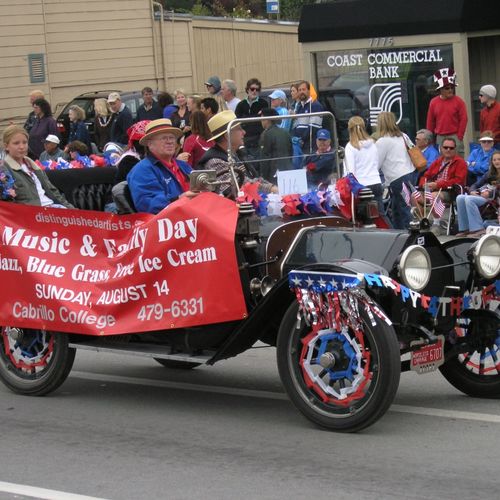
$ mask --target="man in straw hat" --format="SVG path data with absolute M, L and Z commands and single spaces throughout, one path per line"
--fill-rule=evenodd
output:
M 460 97 L 455 95 L 456 81 L 456 76 L 455 71 L 451 68 L 442 68 L 434 73 L 434 81 L 437 85 L 436 89 L 440 94 L 432 99 L 429 105 L 426 128 L 436 135 L 436 142 L 440 147 L 445 137 L 453 137 L 457 143 L 457 151 L 462 157 L 464 153 L 463 140 L 468 120 L 465 102 Z
M 273 192 L 277 192 L 277 187 L 265 180 L 257 177 L 257 173 L 250 165 L 242 163 L 237 156 L 239 151 L 244 145 L 244 140 L 245 132 L 239 124 L 232 128 L 230 134 L 230 141 L 227 131 L 228 124 L 237 118 L 235 114 L 232 110 L 225 110 L 212 117 L 208 122 L 208 126 L 212 135 L 210 139 L 214 141 L 215 145 L 206 152 L 197 165 L 197 169 L 206 169 L 215 170 L 218 172 L 229 169 L 230 164 L 229 159 L 228 150 L 230 142 L 231 153 L 236 164 L 235 169 L 242 173 L 244 177 L 244 182 L 260 182 L 259 190 L 266 193 Z M 219 180 L 224 183 L 218 187 L 218 191 L 226 196 L 231 196 L 231 175 L 229 172 L 220 175 Z
M 189 190 L 189 174 L 192 170 L 188 164 L 175 158 L 176 149 L 178 140 L 183 134 L 179 128 L 173 127 L 170 120 L 162 118 L 149 122 L 145 129 L 145 133 L 139 143 L 147 148 L 146 156 L 131 170 L 127 177 L 128 184 L 135 207 L 137 211 L 156 214 L 177 199 L 186 196 L 193 197 L 197 194 Z

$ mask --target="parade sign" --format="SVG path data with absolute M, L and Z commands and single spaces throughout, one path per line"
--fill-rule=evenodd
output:
M 234 236 L 238 213 L 235 203 L 211 193 L 204 193 L 191 200 L 182 198 L 156 215 L 138 214 L 123 216 L 90 211 L 53 209 L 0 202 L 0 314 L 4 325 L 97 335 L 106 335 L 177 328 L 242 319 L 247 314 L 239 276 L 234 244 Z

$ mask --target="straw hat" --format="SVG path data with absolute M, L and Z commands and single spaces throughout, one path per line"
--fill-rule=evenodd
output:
M 145 129 L 145 134 L 139 141 L 140 145 L 145 145 L 152 137 L 158 134 L 167 132 L 173 134 L 176 138 L 180 138 L 184 133 L 178 128 L 172 126 L 171 120 L 163 118 L 159 119 L 153 120 L 148 123 Z
M 214 140 L 219 137 L 223 135 L 227 130 L 227 126 L 231 121 L 236 119 L 236 116 L 234 112 L 230 110 L 225 110 L 218 113 L 211 118 L 208 122 L 208 126 L 212 136 L 209 140 Z

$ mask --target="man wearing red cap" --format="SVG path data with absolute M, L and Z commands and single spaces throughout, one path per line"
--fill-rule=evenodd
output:
M 455 95 L 456 77 L 454 70 L 450 68 L 443 68 L 434 73 L 434 80 L 437 85 L 438 95 L 431 100 L 428 111 L 426 128 L 436 135 L 436 142 L 440 147 L 445 137 L 452 137 L 456 139 L 457 143 L 457 151 L 462 157 L 464 153 L 463 140 L 468 120 L 465 102 L 459 97 Z

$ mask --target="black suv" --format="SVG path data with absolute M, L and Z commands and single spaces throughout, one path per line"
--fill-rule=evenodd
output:
M 108 95 L 112 92 L 116 92 L 120 93 L 122 101 L 130 110 L 135 120 L 137 109 L 143 102 L 141 91 L 132 91 L 122 92 L 118 90 L 103 90 L 99 91 L 91 92 L 81 94 L 67 103 L 57 117 L 57 124 L 59 133 L 63 144 L 67 143 L 69 131 L 69 118 L 68 114 L 70 106 L 77 105 L 81 107 L 85 112 L 86 117 L 85 122 L 90 135 L 91 142 L 95 142 L 94 122 L 95 118 L 94 101 L 99 98 L 103 98 L 107 99 Z

